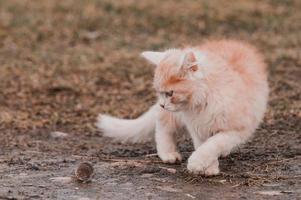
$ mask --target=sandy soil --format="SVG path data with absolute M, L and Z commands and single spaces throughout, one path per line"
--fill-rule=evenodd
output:
M 76 0 L 52 1 L 0 0 L 0 199 L 201 199 L 301 199 L 301 58 L 300 54 L 301 38 L 301 0 L 226 1 L 142 0 L 111 1 L 107 0 L 92 1 Z M 187 137 L 179 136 L 180 149 L 185 158 L 182 163 L 175 165 L 165 165 L 157 158 L 153 143 L 142 145 L 122 145 L 103 138 L 94 125 L 97 113 L 108 113 L 120 117 L 133 118 L 144 112 L 155 100 L 155 95 L 152 89 L 153 68 L 138 56 L 141 51 L 151 49 L 155 50 L 170 47 L 180 47 L 186 44 L 196 45 L 206 39 L 225 37 L 245 40 L 257 46 L 265 56 L 269 67 L 271 92 L 269 106 L 265 119 L 252 140 L 227 157 L 221 159 L 222 174 L 211 178 L 191 175 L 185 170 L 187 158 L 192 150 L 191 141 Z M 84 161 L 90 162 L 94 167 L 95 172 L 91 182 L 82 184 L 71 178 L 77 165 Z M 68 136 L 56 138 L 50 133 L 56 131 L 65 132 Z

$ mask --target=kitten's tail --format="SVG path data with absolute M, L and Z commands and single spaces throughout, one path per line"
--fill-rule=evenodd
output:
M 158 106 L 154 105 L 145 113 L 139 117 L 135 119 L 121 119 L 106 115 L 99 114 L 96 126 L 102 131 L 104 136 L 110 137 L 116 139 L 117 141 L 124 142 L 137 143 L 141 143 L 149 141 L 153 138 L 158 110 Z

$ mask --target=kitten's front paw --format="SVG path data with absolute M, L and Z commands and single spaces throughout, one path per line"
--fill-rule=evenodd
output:
M 167 153 L 158 153 L 158 155 L 164 163 L 170 163 L 172 164 L 177 162 L 178 161 L 180 162 L 182 160 L 182 156 L 177 152 L 171 152 Z
M 211 176 L 219 174 L 219 163 L 217 159 L 209 156 L 204 156 L 193 153 L 188 160 L 188 164 L 187 167 L 190 172 L 194 174 L 199 174 L 207 176 Z

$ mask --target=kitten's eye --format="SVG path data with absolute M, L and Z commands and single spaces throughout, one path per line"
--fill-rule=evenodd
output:
M 165 92 L 165 96 L 167 97 L 171 97 L 173 95 L 173 91 L 168 91 L 170 92 Z

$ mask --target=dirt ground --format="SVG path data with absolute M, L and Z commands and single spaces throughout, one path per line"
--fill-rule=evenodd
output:
M 0 199 L 174 199 L 301 199 L 301 193 L 301 8 L 301 0 L 258 0 L 248 1 L 226 0 L 222 1 L 146 0 L 126 0 L 120 1 L 98 0 L 50 0 L 31 1 L 23 0 L 0 0 Z M 120 117 L 133 118 L 138 116 L 156 101 L 152 85 L 153 68 L 138 56 L 142 50 L 157 50 L 172 47 L 180 47 L 188 44 L 195 45 L 209 38 L 232 38 L 245 40 L 257 46 L 263 53 L 269 66 L 270 100 L 265 119 L 252 140 L 227 157 L 220 159 L 222 173 L 215 177 L 204 177 L 191 175 L 185 170 L 187 158 L 193 149 L 188 137 L 180 137 L 179 147 L 185 158 L 181 164 L 173 165 L 165 165 L 156 157 L 153 143 L 141 145 L 126 145 L 114 143 L 101 135 L 94 125 L 98 113 L 108 113 Z M 92 181 L 88 183 L 81 183 L 69 178 L 78 164 L 84 161 L 90 162 L 94 167 L 95 172 Z M 55 131 L 65 132 L 68 136 L 57 138 L 50 134 Z

